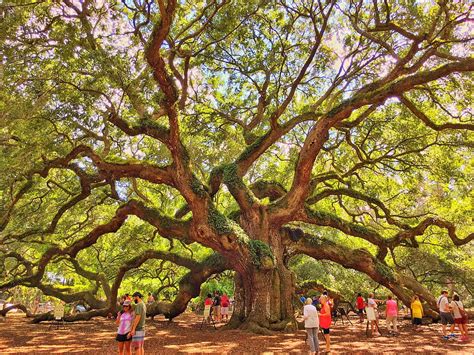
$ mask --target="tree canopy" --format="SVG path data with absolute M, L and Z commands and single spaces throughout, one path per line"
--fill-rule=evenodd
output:
M 473 166 L 472 4 L 467 1 L 295 1 L 219 0 L 191 1 L 159 0 L 87 1 L 66 0 L 59 2 L 43 1 L 5 2 L 0 7 L 1 80 L 0 101 L 0 256 L 1 290 L 27 286 L 68 302 L 83 300 L 93 309 L 84 317 L 104 314 L 114 309 L 119 290 L 138 286 L 161 295 L 149 312 L 172 318 L 181 313 L 209 277 L 231 269 L 235 274 L 237 307 L 231 323 L 258 331 L 287 328 L 292 322 L 292 298 L 296 282 L 317 279 L 346 294 L 359 271 L 407 303 L 415 292 L 423 297 L 426 309 L 436 310 L 433 292 L 452 283 L 463 296 L 473 297 Z

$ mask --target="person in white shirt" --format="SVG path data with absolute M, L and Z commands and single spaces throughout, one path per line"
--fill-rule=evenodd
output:
M 305 328 L 307 332 L 310 349 L 310 354 L 312 355 L 319 351 L 319 342 L 318 338 L 319 322 L 318 312 L 315 306 L 312 305 L 312 300 L 309 296 L 305 301 L 305 305 L 303 309 L 303 316 L 305 324 Z
M 373 308 L 375 316 L 375 320 L 370 321 L 371 329 L 371 334 L 374 336 L 378 336 L 375 332 L 375 328 L 379 329 L 378 328 L 378 318 L 379 320 L 378 307 L 377 302 L 381 302 L 383 301 L 374 298 L 374 294 L 370 293 L 367 300 L 367 307 L 372 308 Z M 379 333 L 381 332 L 378 329 Z
M 455 336 L 453 333 L 454 329 L 454 320 L 451 311 L 451 309 L 448 298 L 448 292 L 444 290 L 441 294 L 437 301 L 442 328 L 443 338 L 448 339 Z M 450 328 L 451 334 L 449 335 L 447 334 L 446 327 L 448 323 L 451 324 L 451 330 Z

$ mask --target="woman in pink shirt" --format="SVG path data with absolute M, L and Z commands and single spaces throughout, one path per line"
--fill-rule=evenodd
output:
M 397 322 L 398 310 L 398 306 L 396 301 L 391 298 L 393 297 L 389 295 L 386 302 L 386 322 L 389 333 L 389 334 L 393 335 L 397 333 Z M 392 329 L 393 326 L 393 331 Z
M 116 339 L 118 342 L 119 351 L 119 355 L 124 355 L 124 351 L 126 351 L 127 355 L 131 355 L 131 342 L 132 338 L 130 335 L 131 326 L 134 319 L 134 313 L 131 307 L 131 303 L 129 300 L 125 300 L 123 304 L 123 310 L 117 313 L 116 324 L 118 325 L 118 329 Z

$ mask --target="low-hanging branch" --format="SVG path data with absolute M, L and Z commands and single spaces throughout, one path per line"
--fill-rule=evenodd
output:
M 286 244 L 290 255 L 300 254 L 304 254 L 319 260 L 329 260 L 337 263 L 345 267 L 359 271 L 367 275 L 375 281 L 391 290 L 405 305 L 409 306 L 411 303 L 411 298 L 414 293 L 422 296 L 430 308 L 429 314 L 437 318 L 437 308 L 436 301 L 432 294 L 423 286 L 413 278 L 407 275 L 399 273 L 393 270 L 384 262 L 373 256 L 364 249 L 352 249 L 318 236 L 314 236 L 304 232 L 300 228 L 284 227 L 282 231 L 286 236 Z

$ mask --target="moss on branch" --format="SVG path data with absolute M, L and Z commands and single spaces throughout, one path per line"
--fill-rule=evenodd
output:
M 250 239 L 247 243 L 250 252 L 252 264 L 260 269 L 269 269 L 273 268 L 274 264 L 274 259 L 273 254 L 269 245 L 262 241 Z
M 246 147 L 237 160 L 237 164 L 238 163 L 245 160 L 249 158 L 253 152 L 257 150 L 268 135 L 268 133 L 255 139 L 251 144 Z
M 190 186 L 194 193 L 200 197 L 205 197 L 207 193 L 207 189 L 206 188 L 197 177 L 193 174 Z
M 214 207 L 209 207 L 208 221 L 210 225 L 217 233 L 221 235 L 224 234 L 230 234 L 233 230 L 231 223 L 230 225 L 230 220 L 222 214 Z
M 384 263 L 378 260 L 375 260 L 375 270 L 382 276 L 392 282 L 396 280 L 393 270 L 388 266 Z
M 223 181 L 229 188 L 238 187 L 242 185 L 243 185 L 242 179 L 239 177 L 237 164 L 233 163 L 231 163 L 222 166 L 222 173 Z

